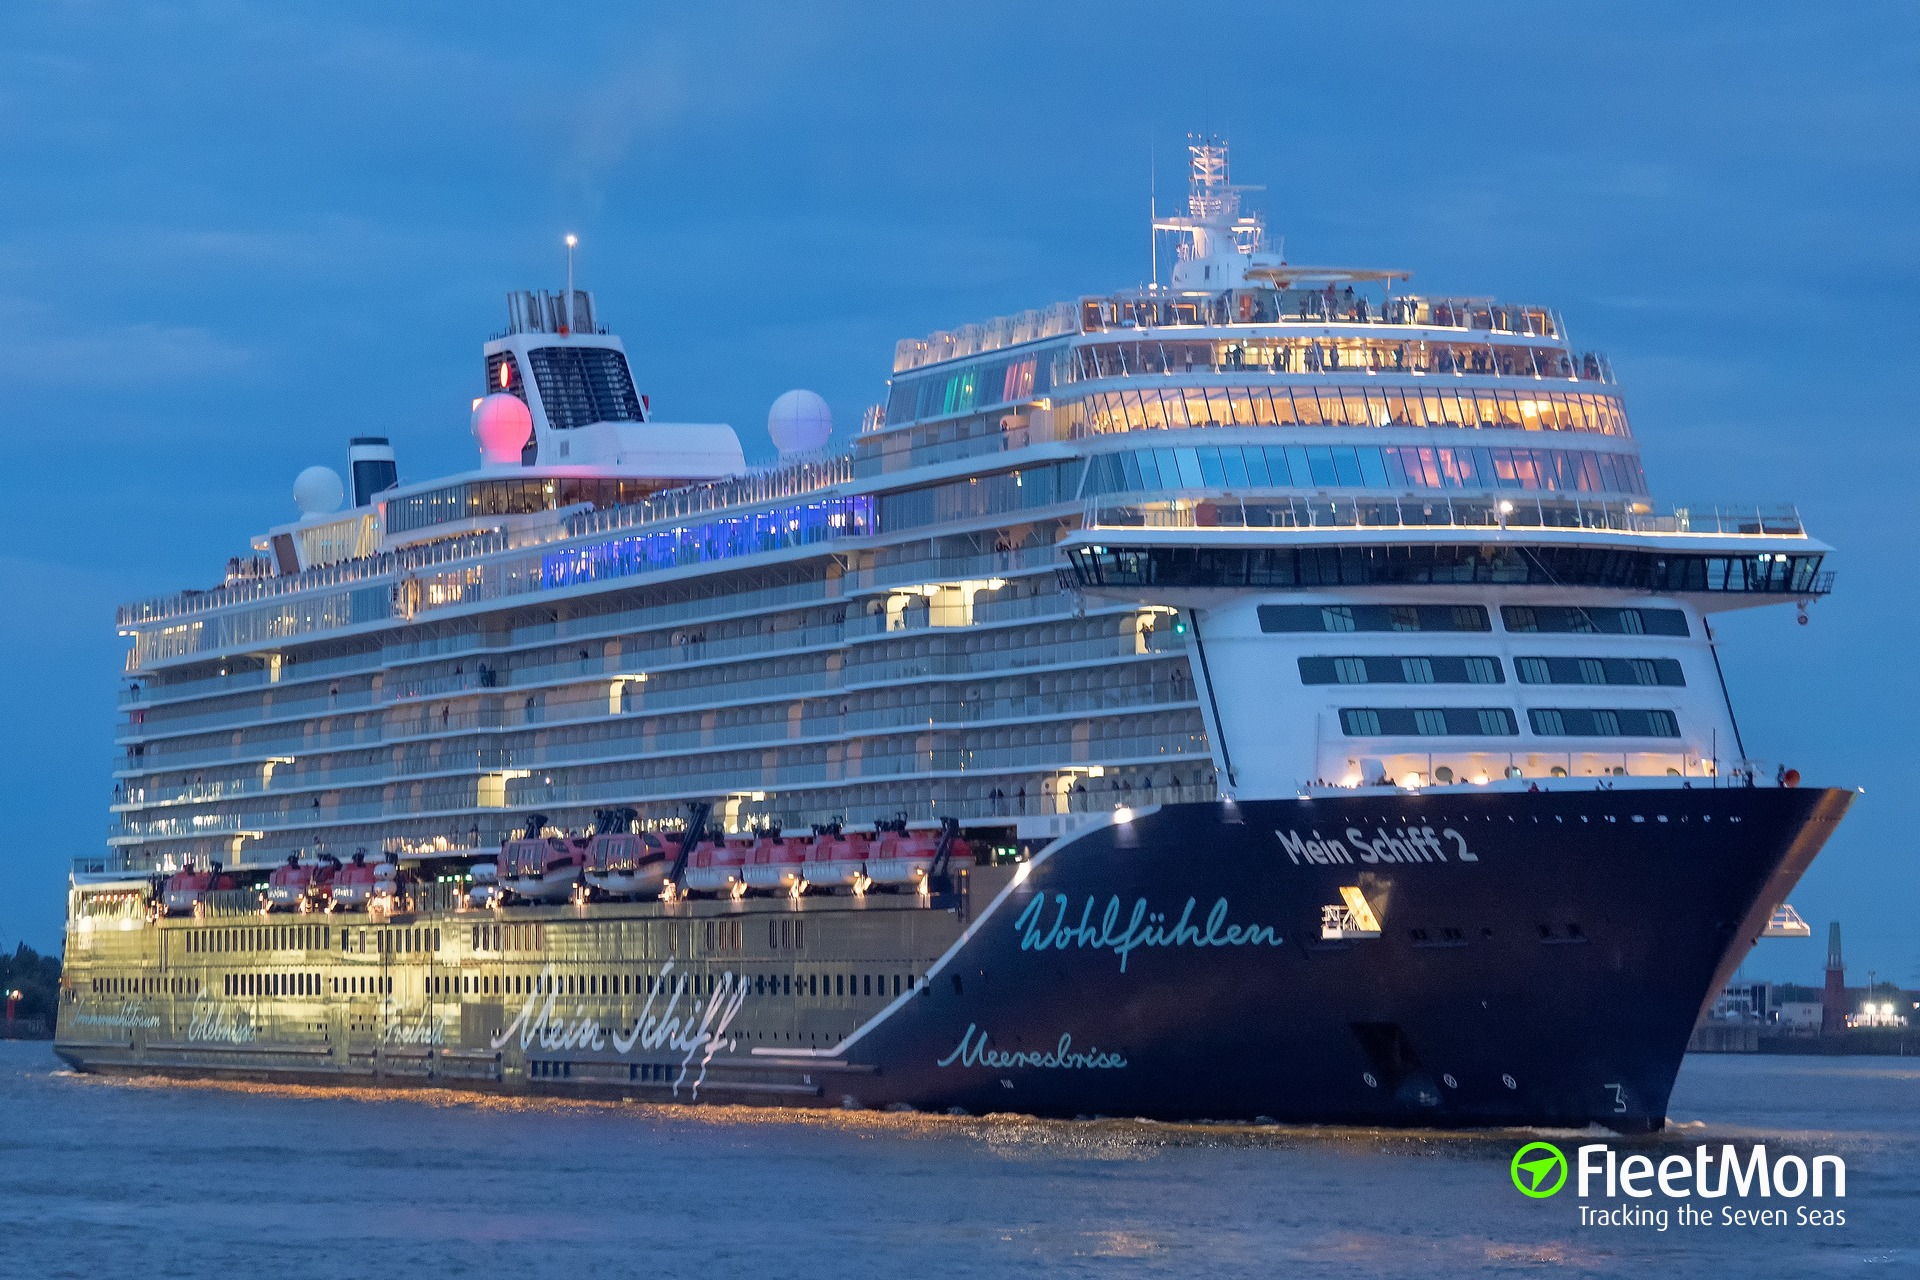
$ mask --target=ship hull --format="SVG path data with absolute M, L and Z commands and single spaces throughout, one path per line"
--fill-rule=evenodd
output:
M 1061 839 L 1018 868 L 977 868 L 964 891 L 878 911 L 805 911 L 809 963 L 849 952 L 837 939 L 894 937 L 925 958 L 900 994 L 859 1005 L 840 1033 L 811 1047 L 750 1027 L 786 1025 L 779 979 L 767 995 L 760 919 L 797 908 L 761 900 L 692 907 L 746 921 L 741 955 L 668 961 L 655 992 L 607 1007 L 573 997 L 564 969 L 637 963 L 616 941 L 541 959 L 531 986 L 491 1003 L 492 1022 L 456 1002 L 356 1055 L 346 1033 L 279 1046 L 263 1013 L 197 1008 L 197 1045 L 176 1009 L 107 1036 L 64 1009 L 59 1052 L 78 1068 L 351 1083 L 366 1080 L 635 1098 L 1027 1113 L 1442 1127 L 1599 1124 L 1630 1133 L 1659 1128 L 1691 1028 L 1848 807 L 1848 791 L 1673 788 L 1577 792 L 1365 793 L 1309 799 L 1163 807 Z M 1378 924 L 1377 936 L 1323 937 L 1323 909 L 1350 901 L 1356 889 Z M 447 914 L 448 932 L 467 932 L 475 913 Z M 592 923 L 596 907 L 570 908 L 568 922 Z

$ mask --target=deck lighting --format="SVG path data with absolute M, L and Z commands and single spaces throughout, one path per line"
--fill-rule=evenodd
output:
M 1400 786 L 1410 790 L 1418 789 L 1421 784 L 1421 776 L 1416 772 L 1408 772 L 1402 777 Z
M 1114 812 L 1113 819 L 1116 824 L 1130 824 L 1134 817 L 1134 811 L 1129 806 L 1118 806 Z

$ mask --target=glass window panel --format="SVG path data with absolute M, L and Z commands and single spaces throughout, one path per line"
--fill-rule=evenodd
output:
M 1513 461 L 1513 451 L 1508 449 L 1493 449 L 1489 451 L 1493 471 L 1493 482 L 1495 486 L 1503 488 L 1513 488 L 1518 486 L 1518 480 Z
M 1220 488 L 1225 486 L 1225 474 L 1217 448 L 1208 447 L 1194 450 L 1199 468 L 1202 485 L 1211 488 Z
M 1286 452 L 1292 484 L 1303 488 L 1312 485 L 1313 479 L 1306 449 L 1300 446 L 1288 446 Z
M 1177 488 L 1180 484 L 1180 476 L 1176 449 L 1157 449 L 1153 451 L 1158 464 L 1159 486 L 1163 489 Z
M 1443 425 L 1457 427 L 1464 425 L 1459 397 L 1451 390 L 1439 393 L 1437 397 L 1429 396 L 1430 402 L 1437 398 L 1440 414 L 1439 418 L 1430 420 L 1430 425 Z
M 1338 391 L 1325 388 L 1316 389 L 1323 425 L 1347 425 L 1344 404 Z
M 1276 483 L 1284 485 L 1286 481 L 1283 471 L 1281 480 L 1276 482 L 1271 478 L 1268 462 L 1268 456 L 1271 451 L 1258 446 L 1249 446 L 1244 451 L 1244 464 L 1248 473 L 1248 483 L 1255 487 L 1269 487 Z
M 1253 425 L 1255 421 L 1253 408 L 1246 387 L 1228 389 L 1228 394 L 1231 416 L 1229 420 L 1235 425 Z
M 1153 491 L 1163 487 L 1157 456 L 1158 450 L 1138 450 L 1133 456 L 1141 479 L 1142 490 Z
M 1181 389 L 1181 395 L 1187 399 L 1187 426 L 1205 426 L 1213 415 L 1213 411 L 1206 406 L 1206 389 L 1190 387 Z
M 1331 448 L 1326 446 L 1313 446 L 1306 449 L 1309 471 L 1313 483 L 1318 486 L 1332 486 L 1339 482 L 1334 466 Z
M 1406 425 L 1409 417 L 1406 401 L 1408 396 L 1398 388 L 1389 388 L 1380 393 L 1383 398 L 1386 416 L 1386 425 Z
M 1144 424 L 1148 429 L 1163 429 L 1168 425 L 1162 390 L 1154 389 L 1142 393 Z
M 1361 472 L 1353 447 L 1335 447 L 1332 451 L 1337 482 L 1343 487 L 1358 487 L 1362 482 Z
M 1207 425 L 1232 425 L 1232 412 L 1226 390 L 1218 387 L 1204 389 L 1207 407 L 1204 420 Z
M 1293 388 L 1293 404 L 1300 425 L 1307 426 L 1323 425 L 1318 400 L 1312 388 Z
M 1465 488 L 1476 487 L 1476 473 L 1471 450 L 1446 448 L 1435 451 L 1440 465 L 1447 488 Z
M 1397 447 L 1388 447 L 1381 451 L 1387 482 L 1390 487 L 1402 488 L 1411 483 L 1400 455 L 1407 451 Z
M 1267 390 L 1263 386 L 1246 389 L 1245 393 L 1248 399 L 1254 425 L 1273 425 L 1273 410 Z
M 1295 425 L 1297 421 L 1292 393 L 1288 387 L 1276 387 L 1271 390 L 1271 400 L 1273 407 L 1275 425 Z
M 1386 391 L 1370 387 L 1365 392 L 1368 413 L 1370 424 L 1374 426 L 1386 426 L 1391 419 Z
M 1503 426 L 1516 429 L 1524 426 L 1525 422 L 1515 393 L 1508 391 L 1499 391 L 1496 396 L 1499 412 L 1499 419 Z
M 1173 451 L 1181 487 L 1190 488 L 1200 488 L 1203 482 L 1196 452 L 1191 448 L 1181 448 Z
M 1493 391 L 1481 391 L 1474 395 L 1476 421 L 1483 427 L 1491 426 L 1496 427 L 1501 424 L 1497 397 Z
M 1125 486 L 1130 491 L 1141 491 L 1147 488 L 1140 468 L 1138 454 L 1130 451 L 1119 455 Z
M 1221 461 L 1224 471 L 1226 484 L 1232 488 L 1246 488 L 1249 483 L 1248 467 L 1242 449 L 1235 447 L 1225 447 L 1220 450 Z
M 1377 448 L 1362 448 L 1356 450 L 1364 482 L 1368 488 L 1383 488 L 1388 487 L 1389 482 L 1381 450 Z
M 1184 393 L 1180 388 L 1171 388 L 1161 391 L 1167 424 L 1171 428 L 1182 428 L 1190 425 L 1187 415 Z
M 1353 388 L 1342 393 L 1346 421 L 1348 425 L 1363 426 L 1375 426 L 1375 420 L 1371 412 L 1365 391 L 1361 388 Z

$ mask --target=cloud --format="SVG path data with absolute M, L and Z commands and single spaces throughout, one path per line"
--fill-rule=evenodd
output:
M 202 328 L 144 322 L 84 329 L 62 327 L 41 309 L 0 302 L 0 378 L 15 386 L 55 387 L 148 384 L 230 374 L 248 365 L 250 353 Z

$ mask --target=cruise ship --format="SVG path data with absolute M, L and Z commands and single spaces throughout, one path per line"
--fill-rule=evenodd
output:
M 1804 931 L 1786 899 L 1851 799 L 1747 751 L 1722 677 L 1712 622 L 1725 609 L 1815 603 L 1832 588 L 1826 554 L 1790 507 L 1656 507 L 1612 367 L 1545 305 L 1415 289 L 1407 271 L 1293 264 L 1240 202 L 1222 141 L 1194 139 L 1186 212 L 1154 221 L 1167 277 L 898 343 L 884 397 L 839 444 L 820 396 L 790 391 L 768 418 L 779 461 L 750 467 L 730 426 L 667 421 L 587 290 L 515 293 L 475 372 L 473 470 L 404 482 L 388 438 L 353 437 L 345 475 L 314 466 L 295 482 L 297 517 L 253 537 L 216 586 L 128 604 L 110 836 L 72 871 L 58 1053 L 83 1071 L 454 1088 L 658 1101 L 1444 1127 L 1541 1124 L 1658 1129 L 1694 1021 L 1761 935 Z

